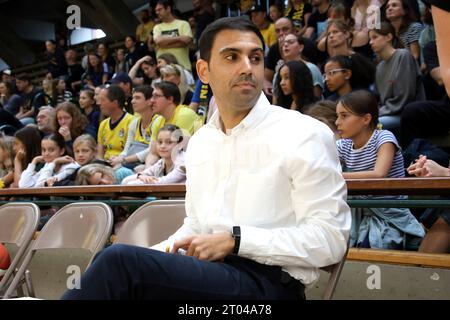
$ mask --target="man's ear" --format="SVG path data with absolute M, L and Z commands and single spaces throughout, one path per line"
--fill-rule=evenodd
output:
M 196 64 L 196 66 L 197 74 L 200 79 L 202 83 L 208 84 L 209 82 L 209 66 L 208 62 L 202 59 L 199 59 Z

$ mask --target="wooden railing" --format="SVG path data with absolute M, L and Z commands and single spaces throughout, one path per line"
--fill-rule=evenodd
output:
M 169 184 L 167 185 L 156 185 L 134 186 L 115 185 L 107 186 L 80 186 L 58 187 L 31 188 L 23 189 L 18 188 L 0 189 L 0 197 L 16 197 L 14 198 L 34 196 L 35 197 L 62 196 L 103 196 L 106 198 L 116 198 L 122 196 L 143 197 L 150 196 L 161 197 L 183 197 L 185 194 L 185 184 Z
M 354 248 L 350 248 L 347 256 L 347 260 L 353 261 L 377 263 L 401 265 L 424 267 L 433 267 L 450 269 L 450 254 L 434 254 L 411 251 L 391 250 L 370 249 Z
M 125 186 L 121 185 L 101 186 L 81 186 L 59 187 L 30 188 L 22 189 L 16 188 L 4 189 L 0 189 L 0 197 L 5 197 L 12 196 L 16 197 L 27 196 L 88 196 L 101 195 L 118 197 L 119 196 L 130 196 L 183 197 L 186 191 L 184 184 L 169 184 L 165 185 Z M 399 179 L 347 179 L 348 195 L 394 195 L 398 194 L 407 195 L 450 195 L 450 178 L 403 178 Z
M 54 196 L 59 197 L 70 196 L 97 197 L 104 199 L 129 199 L 144 198 L 149 196 L 158 197 L 184 197 L 186 190 L 184 184 L 169 184 L 164 185 L 126 186 L 119 185 L 107 186 L 83 186 L 16 189 L 0 189 L 0 198 L 7 199 L 11 197 L 17 199 L 29 197 L 43 197 Z M 346 181 L 349 195 L 388 195 L 399 194 L 416 196 L 421 195 L 429 196 L 434 195 L 446 196 L 450 195 L 450 178 L 405 178 L 403 179 L 350 179 Z M 384 263 L 401 265 L 435 267 L 442 268 L 450 268 L 450 254 L 428 254 L 410 251 L 402 251 L 350 248 L 347 259 L 351 261 L 360 261 L 377 263 Z M 432 202 L 441 200 L 427 200 Z M 112 200 L 118 202 L 122 200 Z

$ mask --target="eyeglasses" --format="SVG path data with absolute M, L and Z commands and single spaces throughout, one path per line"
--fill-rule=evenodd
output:
M 348 69 L 342 68 L 338 69 L 333 69 L 328 71 L 323 74 L 323 78 L 326 78 L 331 76 L 335 76 L 335 74 L 339 72 L 348 71 Z
M 292 39 L 290 40 L 285 40 L 283 41 L 283 45 L 286 44 L 292 45 L 293 44 L 298 42 L 297 39 Z
M 162 97 L 166 97 L 164 95 L 153 93 L 152 96 L 153 99 L 161 98 Z

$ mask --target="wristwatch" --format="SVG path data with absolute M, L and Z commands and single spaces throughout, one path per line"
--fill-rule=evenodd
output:
M 235 241 L 234 248 L 232 253 L 234 254 L 238 254 L 240 246 L 241 236 L 241 230 L 240 226 L 233 226 L 233 228 L 232 235 Z

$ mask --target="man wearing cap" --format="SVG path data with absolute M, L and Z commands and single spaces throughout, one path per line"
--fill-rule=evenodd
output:
M 256 5 L 251 8 L 249 12 L 250 14 L 251 20 L 258 28 L 263 36 L 265 43 L 266 48 L 269 48 L 277 42 L 277 36 L 276 36 L 274 24 L 269 22 L 267 18 L 266 9 L 260 5 Z
M 127 73 L 121 72 L 117 72 L 113 77 L 110 82 L 111 84 L 119 86 L 124 92 L 125 96 L 125 106 L 124 104 L 125 109 L 128 113 L 132 114 L 134 113 L 131 102 L 132 98 L 132 93 L 133 87 L 132 80 Z
M 11 75 L 11 70 L 9 69 L 6 69 L 2 70 L 2 81 L 10 81 L 14 78 Z
M 16 80 L 12 73 L 10 69 L 4 69 L 1 73 L 1 81 L 4 82 L 11 82 L 13 86 L 14 90 L 13 93 L 18 94 L 19 94 L 19 92 L 16 85 Z

